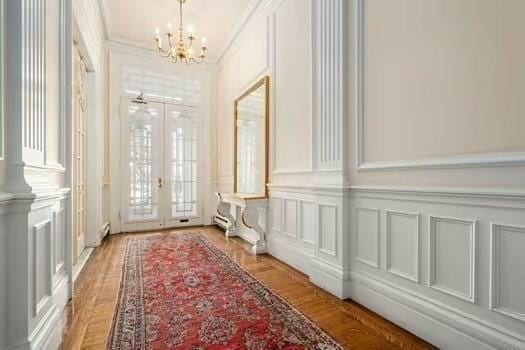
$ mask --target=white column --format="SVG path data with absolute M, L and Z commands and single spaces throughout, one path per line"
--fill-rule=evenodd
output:
M 59 189 L 57 184 L 51 185 L 50 178 L 56 173 L 46 167 L 46 103 L 50 103 L 47 98 L 46 86 L 49 81 L 59 77 L 46 77 L 46 35 L 59 35 L 51 32 L 46 25 L 49 11 L 60 11 L 60 31 L 67 32 L 67 18 L 70 14 L 70 0 L 60 0 L 60 9 L 46 0 L 5 0 L 6 24 L 5 56 L 6 60 L 6 117 L 8 121 L 7 145 L 8 173 L 6 191 L 10 193 L 9 203 L 5 204 L 6 244 L 5 248 L 7 271 L 7 312 L 0 315 L 5 320 L 7 349 L 56 349 L 62 332 L 61 328 L 70 285 L 70 248 L 67 211 L 68 189 Z M 65 120 L 69 119 L 68 106 L 71 102 L 64 96 L 60 108 Z M 60 90 L 65 90 L 66 81 L 69 76 L 64 65 Z M 61 56 L 66 57 L 70 42 L 62 42 Z
M 344 99 L 345 93 L 346 68 L 345 37 L 346 33 L 345 12 L 346 0 L 317 0 L 315 8 L 314 25 L 316 40 L 316 47 L 315 66 L 317 91 L 316 102 L 317 108 L 316 153 L 316 169 L 321 172 L 331 172 L 332 178 L 338 173 L 339 180 L 343 173 L 347 151 L 344 139 L 346 131 L 346 107 Z
M 349 150 L 345 141 L 348 135 L 347 108 L 345 100 L 347 85 L 347 47 L 346 43 L 348 19 L 346 17 L 347 0 L 315 0 L 313 17 L 314 49 L 315 123 L 315 171 L 317 184 L 329 188 L 328 195 L 317 198 L 318 203 L 316 207 L 317 219 L 317 234 L 314 253 L 310 260 L 311 265 L 310 280 L 341 298 L 348 297 L 348 255 L 350 222 L 345 214 L 349 207 L 349 183 L 346 164 Z

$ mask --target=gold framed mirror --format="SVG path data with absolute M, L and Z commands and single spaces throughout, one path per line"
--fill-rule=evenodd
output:
M 265 76 L 257 82 L 239 97 L 234 101 L 234 189 L 237 196 L 246 199 L 260 199 L 268 197 L 267 185 L 268 181 L 269 151 L 269 76 Z

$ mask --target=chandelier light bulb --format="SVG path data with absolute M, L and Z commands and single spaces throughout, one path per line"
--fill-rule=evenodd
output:
M 172 23 L 170 22 L 168 22 L 167 27 L 170 32 L 172 29 Z
M 205 37 L 204 36 L 201 40 L 202 47 L 203 46 L 205 46 L 207 41 L 207 38 Z

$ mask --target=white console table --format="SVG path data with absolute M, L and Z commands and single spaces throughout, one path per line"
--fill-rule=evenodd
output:
M 214 218 L 215 223 L 224 228 L 226 237 L 233 237 L 238 236 L 249 242 L 252 246 L 251 250 L 253 254 L 262 254 L 267 252 L 266 235 L 265 236 L 266 226 L 266 218 L 268 203 L 268 199 L 258 199 L 242 198 L 234 194 L 216 193 L 218 199 L 217 214 Z

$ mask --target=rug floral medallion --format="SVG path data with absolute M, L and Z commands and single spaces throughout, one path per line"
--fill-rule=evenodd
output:
M 270 349 L 315 349 L 322 350 L 343 349 L 333 339 L 297 310 L 274 292 L 257 280 L 201 234 L 195 233 L 177 233 L 168 235 L 128 239 L 118 300 L 107 348 L 112 350 L 139 349 L 213 349 L 257 350 Z

